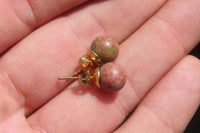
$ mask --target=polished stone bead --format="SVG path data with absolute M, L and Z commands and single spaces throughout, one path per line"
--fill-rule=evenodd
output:
M 92 42 L 91 49 L 98 57 L 103 62 L 101 63 L 106 63 L 112 61 L 114 61 L 118 55 L 119 53 L 119 46 L 118 42 L 111 38 L 107 37 L 99 37 L 97 38 Z
M 111 62 L 111 63 L 104 64 L 100 69 L 100 86 L 103 90 L 108 91 L 110 92 L 119 90 L 120 89 L 125 85 L 127 78 L 127 77 L 124 71 L 120 66 L 116 64 Z

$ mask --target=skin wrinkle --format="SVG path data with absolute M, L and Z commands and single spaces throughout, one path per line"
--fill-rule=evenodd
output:
M 29 5 L 28 0 L 27 0 L 25 4 L 23 1 L 19 1 L 19 0 L 15 2 L 14 2 L 10 0 L 9 1 L 8 3 L 11 8 L 11 9 L 15 15 L 18 20 L 19 18 L 19 22 L 20 21 L 30 30 L 26 32 L 29 32 L 36 28 L 36 21 L 35 16 L 32 9 L 30 3 Z M 27 9 L 23 12 L 20 11 L 22 11 L 21 9 L 22 7 Z
M 73 31 L 72 32 L 78 43 L 76 43 L 76 45 L 79 44 L 79 48 L 80 46 L 82 50 L 83 49 L 84 52 L 82 52 L 86 54 L 87 53 L 86 50 L 87 52 L 89 48 L 86 46 L 82 45 L 83 40 L 81 38 L 77 31 L 76 26 L 75 28 L 71 21 L 71 18 L 72 17 L 68 16 L 64 19 L 66 20 L 65 23 L 66 21 L 66 26 L 69 27 L 71 27 L 69 28 Z
M 122 116 L 124 116 L 124 118 L 120 121 L 123 122 L 128 115 L 129 114 L 131 113 L 133 109 L 134 109 L 132 105 L 129 105 L 126 98 L 128 97 L 124 96 L 122 98 L 122 95 L 119 99 L 118 97 L 118 102 L 117 102 L 114 104 L 119 111 L 121 112 Z M 132 90 L 134 91 L 130 91 L 133 92 L 134 99 L 137 99 L 133 101 L 135 101 L 136 104 L 139 100 L 139 98 L 138 98 L 136 93 L 134 89 L 132 87 L 130 83 L 129 82 L 128 77 L 127 79 L 127 83 L 125 84 L 129 84 L 127 85 L 131 87 L 127 87 Z M 114 132 L 116 129 L 113 129 Z
M 8 83 L 8 88 L 10 88 L 10 91 L 14 93 L 8 93 L 12 95 L 10 96 L 13 97 L 17 102 L 18 100 L 18 105 L 22 107 L 24 106 L 26 102 L 25 103 L 25 99 L 26 99 L 24 95 L 20 89 L 21 88 L 19 88 L 15 85 L 13 81 L 7 72 L 3 72 L 2 76 L 3 74 L 4 76 L 2 77 L 5 77 L 5 79 Z
M 101 30 L 100 34 L 105 35 L 109 35 L 110 33 L 110 32 L 114 31 L 116 27 L 123 23 L 124 22 L 120 21 L 115 22 L 115 24 L 114 25 L 110 25 L 110 27 L 108 28 L 105 23 L 106 21 L 107 23 L 107 19 L 105 19 L 100 16 L 99 17 L 98 10 L 92 6 L 90 7 L 92 8 L 87 8 L 89 9 L 85 10 L 92 18 L 100 28 Z M 96 4 L 100 4 L 98 5 L 102 6 L 102 4 L 108 3 L 108 4 L 113 6 L 109 8 L 114 8 L 113 10 L 117 9 L 116 10 L 118 13 L 119 11 L 118 17 L 121 16 L 119 17 L 123 19 L 126 19 L 126 17 L 124 18 L 124 16 L 121 12 L 120 8 L 117 7 L 115 3 L 116 3 L 116 0 L 110 0 L 106 1 L 102 1 L 104 2 L 98 1 L 93 2 Z M 122 42 L 122 39 L 114 38 L 118 40 L 116 41 Z M 108 8 L 104 9 L 107 10 L 108 10 Z
M 81 44 L 78 46 L 82 47 L 82 50 L 83 48 L 85 52 L 83 53 L 87 53 L 87 52 L 89 48 L 87 47 L 89 46 L 81 45 L 84 41 L 83 41 L 78 33 L 78 30 L 76 26 L 71 22 L 72 20 L 72 18 L 71 18 L 73 14 L 71 15 L 69 15 L 64 18 L 65 20 L 66 26 L 70 28 L 73 33 L 74 36 L 78 42 L 77 44 Z M 105 34 L 105 29 L 103 29 L 103 27 L 99 25 L 100 23 L 89 13 L 91 12 L 85 11 L 88 13 L 84 14 L 87 18 L 88 16 L 93 20 L 94 20 L 92 23 L 92 25 L 95 25 L 95 27 L 98 27 L 98 30 L 95 30 L 99 32 L 95 34 L 101 34 L 101 35 Z
M 49 133 L 43 129 L 44 128 L 38 127 L 31 127 L 33 131 L 33 133 Z
M 160 4 L 160 7 L 155 9 L 154 14 L 150 15 L 148 15 L 148 17 L 143 15 L 143 8 L 138 8 L 137 13 L 137 15 L 135 12 L 135 15 L 139 16 L 143 16 L 146 17 L 146 21 L 143 22 L 143 23 L 136 27 L 135 28 L 134 32 L 130 33 L 125 39 L 122 40 L 125 41 L 130 37 L 130 36 L 136 32 L 148 21 L 150 20 L 148 19 L 151 19 L 154 15 L 155 14 L 161 10 L 159 9 L 162 9 L 169 0 L 160 0 L 159 2 L 163 4 Z M 138 3 L 137 2 L 133 8 L 136 7 L 140 7 L 140 4 L 145 2 L 145 3 L 149 0 L 139 0 Z M 127 17 L 129 17 L 128 14 Z
M 128 77 L 127 78 L 127 83 L 125 84 L 127 84 L 131 87 L 129 87 L 132 91 L 134 96 L 136 99 L 136 101 L 140 101 L 141 97 L 140 98 L 138 93 L 137 95 L 137 92 L 134 88 L 134 86 L 130 81 Z M 130 113 L 129 110 L 128 113 Z M 132 106 L 131 108 L 133 109 Z M 131 110 L 130 109 L 130 111 L 131 111 Z
M 117 10 L 118 10 L 120 14 L 118 15 L 120 15 L 122 19 L 128 17 L 128 15 L 124 13 L 120 7 L 120 5 L 119 0 L 115 0 L 114 2 L 113 0 L 113 5 L 116 9 Z M 130 1 L 127 2 L 126 0 L 126 4 L 130 4 Z M 137 6 L 137 4 L 134 5 Z
M 35 1 L 34 3 L 34 0 L 27 0 L 27 2 L 28 2 L 31 9 L 34 15 L 35 20 L 37 27 L 41 25 L 45 22 L 43 18 L 46 18 L 48 20 L 52 19 L 48 16 L 50 14 L 46 14 L 44 9 L 48 9 L 49 7 L 49 3 L 53 1 L 51 0 L 48 1 L 48 0 Z M 58 5 L 57 0 L 55 0 L 56 2 L 54 9 L 56 11 L 53 11 L 57 13 L 60 11 L 59 5 L 58 7 L 57 3 Z M 55 17 L 55 13 L 53 15 L 53 17 Z M 43 14 L 43 16 L 41 16 L 39 15 Z M 58 8 L 55 8 L 56 7 Z M 40 13 L 41 11 L 41 14 Z
M 146 110 L 152 114 L 152 116 L 156 117 L 158 119 L 158 123 L 161 123 L 164 127 L 164 129 L 170 129 L 169 133 L 171 131 L 173 133 L 177 133 L 176 129 L 175 128 L 175 124 L 174 126 L 173 121 L 169 114 L 165 111 L 160 108 L 160 106 L 154 106 L 149 104 L 151 103 L 145 102 L 144 102 L 141 107 L 143 110 Z
M 60 11 L 63 11 L 63 9 L 61 5 L 60 0 L 56 0 L 57 6 Z
M 30 9 L 31 9 L 31 13 L 33 17 L 33 24 L 32 25 L 28 24 L 30 28 L 31 26 L 32 30 L 36 28 L 38 23 L 38 20 L 36 16 L 35 11 L 34 11 L 32 6 L 30 2 L 30 0 L 26 0 L 28 4 Z
M 15 86 L 12 81 L 12 80 L 8 74 L 9 73 L 7 73 L 3 71 L 3 72 L 0 73 L 1 79 L 0 77 L 1 82 L 3 82 L 6 84 L 2 87 L 5 87 L 4 91 L 8 92 L 7 93 L 6 97 L 3 97 L 2 101 L 5 104 L 1 105 L 1 109 L 4 109 L 0 112 L 1 114 L 3 113 L 4 115 L 4 119 L 1 119 L 1 121 L 5 120 L 7 119 L 20 110 L 23 110 L 24 111 L 25 102 L 25 98 L 20 89 Z M 4 110 L 4 114 L 2 111 Z M 13 104 L 10 106 L 8 105 Z
M 125 119 L 125 118 L 129 113 L 127 110 L 127 107 L 123 105 L 125 104 L 120 104 L 123 102 L 116 102 L 114 105 L 116 106 L 116 110 L 117 108 L 123 117 L 124 115 L 124 118 L 122 120 Z M 122 101 L 123 101 L 123 100 L 122 99 Z
M 95 16 L 95 14 L 94 16 L 91 12 L 87 11 L 87 13 L 94 21 L 99 28 L 100 31 L 103 36 L 105 33 L 107 33 L 105 28 Z
M 105 24 L 102 23 L 101 20 L 102 22 L 101 18 L 100 18 L 94 15 L 96 14 L 94 14 L 95 8 L 92 8 L 87 11 L 95 21 L 100 28 L 101 28 L 103 33 L 101 34 L 105 35 L 106 33 L 110 33 L 108 32 L 113 30 L 113 29 L 120 24 L 120 21 L 116 22 L 119 24 L 115 24 L 116 26 L 110 27 L 109 28 L 109 29 L 104 26 Z M 119 14 L 117 15 L 120 16 L 121 19 L 124 19 L 128 17 L 129 16 L 125 16 L 120 9 L 117 3 L 121 0 L 111 0 L 109 1 L 104 1 L 108 3 L 112 3 L 112 8 L 115 8 L 112 10 L 116 10 Z M 101 2 L 100 4 L 102 4 Z
M 42 110 L 39 117 L 38 116 L 39 119 L 37 121 L 37 125 L 35 124 L 30 124 L 29 122 L 30 127 L 34 130 L 33 131 L 35 130 L 39 132 L 40 133 L 41 131 L 45 131 L 43 132 L 48 133 L 48 130 L 45 129 L 48 129 L 47 126 L 48 128 L 47 124 L 44 123 L 43 121 L 44 121 L 42 116 L 46 114 L 43 114 Z M 49 118 L 48 121 L 51 121 Z
M 169 22 L 165 20 L 161 17 L 158 15 L 157 15 L 153 18 L 157 20 L 155 21 L 159 21 L 166 26 L 167 26 L 168 32 L 169 32 L 171 36 L 175 36 L 176 40 L 180 43 L 177 44 L 180 44 L 180 48 L 181 48 L 185 56 L 189 51 L 185 48 L 186 44 L 185 42 L 187 42 L 183 39 L 185 39 L 181 34 L 181 32 L 177 30 L 177 29 L 174 25 Z

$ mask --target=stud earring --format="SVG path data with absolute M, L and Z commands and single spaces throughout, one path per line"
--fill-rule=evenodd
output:
M 125 85 L 127 77 L 123 69 L 118 65 L 112 62 L 104 64 L 100 67 L 97 67 L 92 75 L 91 71 L 87 71 L 81 74 L 76 77 L 62 77 L 58 79 L 67 80 L 74 79 L 78 79 L 79 82 L 90 85 L 93 83 L 95 83 L 97 87 L 109 92 L 111 92 L 119 90 Z
M 80 83 L 81 82 L 90 85 L 94 83 L 100 88 L 106 91 L 115 91 L 121 89 L 124 85 L 126 81 L 126 75 L 123 70 L 120 66 L 115 64 L 116 63 L 107 63 L 114 61 L 117 57 L 119 53 L 119 45 L 114 39 L 107 37 L 98 37 L 93 41 L 89 51 L 88 54 L 81 57 L 79 61 L 80 67 L 72 76 L 73 77 L 61 77 L 57 79 L 62 80 L 78 79 Z
M 115 60 L 118 55 L 119 51 L 119 46 L 118 42 L 113 39 L 109 37 L 97 37 L 92 43 L 87 55 L 84 55 L 84 56 L 80 58 L 79 63 L 81 67 L 72 75 L 72 77 L 78 75 L 79 73 L 87 71 L 95 68 L 104 64 Z

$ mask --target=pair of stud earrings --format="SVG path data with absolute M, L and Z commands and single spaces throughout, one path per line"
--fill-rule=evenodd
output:
M 127 78 L 125 73 L 123 69 L 118 65 L 113 62 L 117 57 L 119 53 L 119 46 L 118 42 L 113 39 L 109 37 L 98 37 L 93 41 L 91 46 L 87 54 L 80 58 L 79 62 L 80 66 L 80 68 L 71 76 L 73 77 L 60 77 L 57 79 L 61 80 L 65 80 L 78 79 L 79 82 L 89 85 L 95 83 L 97 87 L 110 92 L 119 90 L 123 87 L 125 83 Z

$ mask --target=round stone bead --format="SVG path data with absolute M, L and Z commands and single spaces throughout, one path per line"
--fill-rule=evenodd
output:
M 92 42 L 91 49 L 98 57 L 102 62 L 103 63 L 105 63 L 110 62 L 115 60 L 119 53 L 119 46 L 118 42 L 111 38 L 107 37 L 99 37 L 97 38 Z
M 108 91 L 110 92 L 119 90 L 120 89 L 125 85 L 127 78 L 127 77 L 124 71 L 120 66 L 116 64 L 111 62 L 111 63 L 104 64 L 99 70 L 100 72 L 100 81 L 99 79 L 100 86 L 103 90 Z

